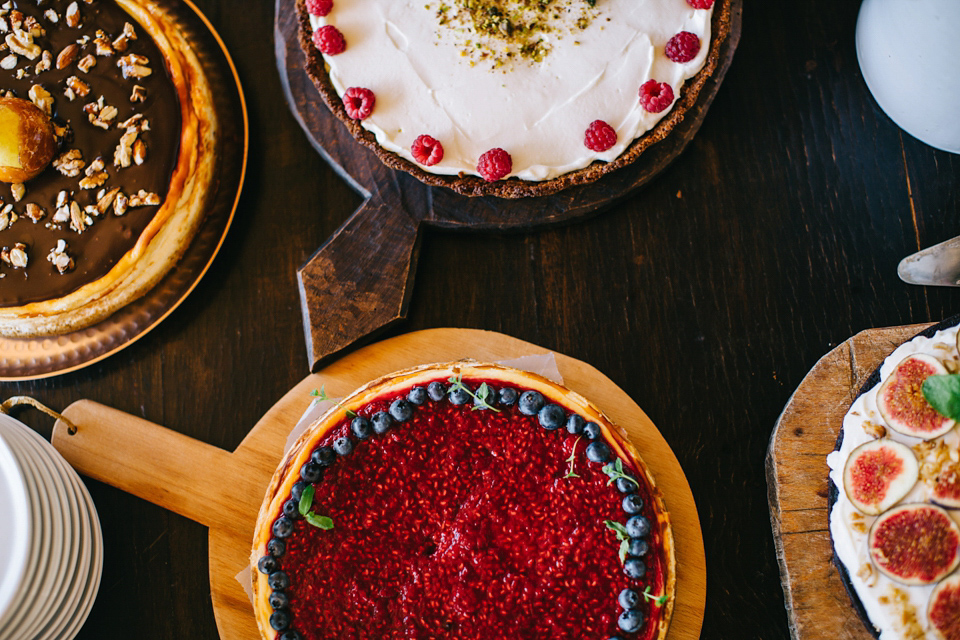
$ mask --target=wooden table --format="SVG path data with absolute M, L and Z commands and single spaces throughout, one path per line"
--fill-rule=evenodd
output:
M 942 319 L 960 310 L 960 291 L 906 286 L 896 277 L 896 262 L 909 253 L 960 233 L 960 157 L 933 150 L 900 132 L 873 102 L 858 71 L 853 36 L 859 2 L 747 2 L 741 43 L 732 67 L 696 139 L 668 170 L 645 189 L 592 220 L 536 233 L 500 236 L 428 232 L 423 242 L 409 317 L 387 335 L 429 327 L 473 327 L 500 331 L 589 362 L 623 388 L 657 424 L 686 471 L 699 507 L 707 553 L 708 587 L 703 638 L 784 638 L 788 630 L 767 507 L 763 460 L 772 427 L 791 393 L 820 356 L 861 329 Z M 75 373 L 35 382 L 2 385 L 2 395 L 28 394 L 57 409 L 87 397 L 232 451 L 262 414 L 308 373 L 295 272 L 362 201 L 313 151 L 283 101 L 272 48 L 273 2 L 198 1 L 235 58 L 249 104 L 252 135 L 248 178 L 233 227 L 211 270 L 186 302 L 148 336 L 103 362 Z M 207 576 L 207 529 L 114 489 L 89 481 L 103 525 L 107 556 L 99 598 L 80 638 L 217 638 Z M 20 416 L 46 435 L 51 421 L 33 411 Z

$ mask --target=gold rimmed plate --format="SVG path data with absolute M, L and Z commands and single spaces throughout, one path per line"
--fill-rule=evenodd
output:
M 174 16 L 201 62 L 214 95 L 214 107 L 219 123 L 217 160 L 207 212 L 203 223 L 178 264 L 147 294 L 94 326 L 62 335 L 22 339 L 0 338 L 0 380 L 13 381 L 43 378 L 66 373 L 95 363 L 123 349 L 142 337 L 173 312 L 195 287 L 211 265 L 229 230 L 240 195 L 246 169 L 249 135 L 247 112 L 242 89 L 234 64 L 220 36 L 199 9 L 189 0 L 160 0 L 159 5 Z

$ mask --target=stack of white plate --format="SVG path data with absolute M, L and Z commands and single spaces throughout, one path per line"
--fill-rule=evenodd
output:
M 4 414 L 0 414 L 0 562 L 0 640 L 74 639 L 89 613 L 99 587 L 102 572 L 103 546 L 99 519 L 89 494 L 76 472 L 46 440 L 24 424 Z

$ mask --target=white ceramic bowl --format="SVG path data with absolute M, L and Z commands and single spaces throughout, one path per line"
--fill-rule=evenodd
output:
M 960 0 L 863 0 L 856 28 L 857 55 L 866 84 L 880 106 L 894 122 L 906 132 L 933 147 L 953 153 L 960 153 Z

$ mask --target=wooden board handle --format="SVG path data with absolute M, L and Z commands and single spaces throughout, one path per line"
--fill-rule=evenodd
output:
M 316 371 L 320 364 L 363 338 L 370 338 L 379 331 L 406 316 L 419 247 L 419 221 L 407 213 L 397 185 L 392 182 L 389 187 L 375 191 L 371 196 L 298 271 L 298 278 L 307 349 L 311 370 Z
M 210 527 L 252 533 L 251 513 L 257 513 L 265 488 L 259 484 L 260 474 L 247 474 L 231 453 L 134 416 L 88 400 L 80 400 L 67 407 L 61 414 L 77 426 L 77 432 L 71 435 L 62 419 L 55 422 L 52 444 L 78 472 L 137 496 Z

